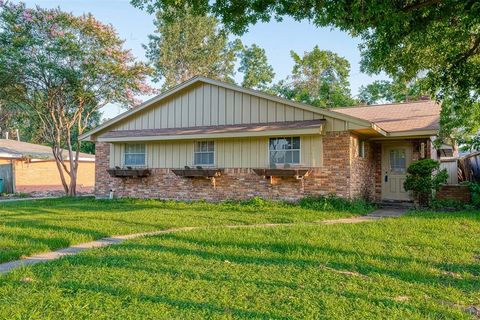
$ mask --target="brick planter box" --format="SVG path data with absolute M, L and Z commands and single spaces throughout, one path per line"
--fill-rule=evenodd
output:
M 443 200 L 453 200 L 462 202 L 467 203 L 471 201 L 471 193 L 468 186 L 462 185 L 443 185 L 437 193 L 437 198 Z

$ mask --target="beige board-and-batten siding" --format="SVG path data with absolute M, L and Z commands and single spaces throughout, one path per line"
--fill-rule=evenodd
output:
M 221 168 L 244 168 L 265 167 L 269 167 L 268 145 L 269 141 L 269 137 L 254 137 L 250 138 L 242 138 L 214 139 L 215 143 L 215 166 Z M 177 140 L 173 141 L 162 141 L 145 143 L 146 147 L 146 166 L 150 168 L 181 168 L 185 166 L 193 166 L 194 140 Z M 300 161 L 300 165 L 310 167 L 320 167 L 323 161 L 322 156 L 322 135 L 306 135 L 301 137 L 300 146 L 301 150 Z M 123 166 L 125 143 L 110 143 L 110 167 Z
M 322 119 L 326 119 L 326 131 L 343 131 L 355 128 L 355 124 L 349 123 L 343 120 L 325 116 L 319 113 L 291 106 L 275 101 L 207 83 L 198 83 L 193 86 L 161 101 L 143 111 L 137 113 L 112 126 L 109 130 L 140 130 L 147 129 L 180 128 L 206 126 L 277 122 Z

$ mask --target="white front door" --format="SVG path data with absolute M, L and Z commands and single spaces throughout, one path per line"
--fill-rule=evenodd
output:
M 412 145 L 409 143 L 391 143 L 382 145 L 382 200 L 410 200 L 410 194 L 404 190 L 403 184 L 404 184 L 406 177 L 406 170 L 410 163 L 412 158 Z

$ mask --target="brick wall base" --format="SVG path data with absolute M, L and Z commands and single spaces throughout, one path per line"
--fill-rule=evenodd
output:
M 97 185 L 96 192 L 97 196 L 107 196 L 112 188 L 116 197 L 152 198 L 180 200 L 196 200 L 219 201 L 228 199 L 237 200 L 247 199 L 257 196 L 267 199 L 295 201 L 310 195 L 323 195 L 334 193 L 340 196 L 348 197 L 348 191 L 344 189 L 339 189 L 332 183 L 328 181 L 328 177 L 323 174 L 320 169 L 315 169 L 310 176 L 306 177 L 303 181 L 292 178 L 275 178 L 271 181 L 255 174 L 252 169 L 238 168 L 224 169 L 223 175 L 215 179 L 215 188 L 208 178 L 186 178 L 176 176 L 171 169 L 152 169 L 152 176 L 145 178 L 107 178 Z
M 460 185 L 445 185 L 440 188 L 436 195 L 437 199 L 446 200 L 452 200 L 467 203 L 471 201 L 471 193 L 468 186 Z

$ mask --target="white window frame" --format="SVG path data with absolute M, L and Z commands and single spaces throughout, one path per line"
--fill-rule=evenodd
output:
M 143 143 L 129 143 L 124 145 L 123 156 L 123 167 L 146 167 L 147 163 L 147 145 Z M 126 156 L 129 155 L 144 155 L 144 163 L 142 164 L 127 164 L 126 161 Z M 144 147 L 144 152 L 142 153 L 130 153 L 132 152 L 127 153 L 127 146 L 131 146 L 133 145 L 140 145 Z
M 193 162 L 192 162 L 194 166 L 216 167 L 216 150 L 215 141 L 213 140 L 196 140 L 198 141 L 194 141 L 193 152 Z M 213 153 L 213 163 L 209 164 L 203 163 L 197 163 L 195 162 L 196 156 L 196 154 L 210 154 L 208 153 Z M 198 143 L 202 143 L 203 142 L 212 143 L 213 145 L 213 151 L 196 151 L 197 145 Z
M 299 136 L 283 136 L 279 137 L 269 137 L 268 141 L 267 152 L 268 162 L 269 166 L 276 165 L 282 165 L 289 164 L 287 165 L 297 166 L 301 164 L 302 162 L 302 154 L 301 150 L 302 146 L 302 138 Z M 285 139 L 288 138 L 298 138 L 299 140 L 299 148 L 297 149 L 285 149 L 284 151 L 297 151 L 299 152 L 298 163 L 272 163 L 271 160 L 271 151 L 281 151 L 283 150 L 270 150 L 270 141 L 273 139 Z

